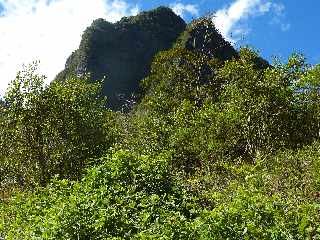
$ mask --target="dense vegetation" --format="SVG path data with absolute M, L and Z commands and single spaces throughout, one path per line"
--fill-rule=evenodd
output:
M 270 66 L 252 50 L 243 47 L 234 57 L 225 59 L 198 49 L 189 49 L 178 44 L 174 48 L 158 53 L 153 61 L 150 74 L 142 80 L 143 98 L 129 113 L 108 111 L 106 100 L 101 96 L 102 82 L 93 83 L 86 77 L 71 77 L 64 81 L 56 81 L 48 86 L 43 86 L 43 77 L 37 75 L 35 65 L 19 73 L 8 90 L 0 106 L 0 170 L 2 194 L 0 204 L 0 236 L 10 239 L 316 239 L 320 238 L 320 107 L 319 103 L 320 67 L 308 65 L 302 55 L 294 55 L 285 63 L 276 62 Z

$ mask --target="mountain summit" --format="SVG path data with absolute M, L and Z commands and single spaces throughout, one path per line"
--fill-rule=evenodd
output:
M 237 52 L 230 43 L 226 41 L 216 29 L 211 20 L 203 18 L 193 21 L 187 25 L 182 18 L 175 14 L 170 8 L 164 7 L 160 7 L 153 10 L 142 12 L 136 16 L 126 17 L 115 23 L 111 23 L 101 19 L 95 20 L 90 27 L 85 30 L 79 47 L 68 59 L 66 63 L 65 70 L 58 74 L 57 79 L 62 81 L 71 75 L 81 76 L 88 72 L 92 81 L 105 78 L 103 89 L 103 95 L 107 96 L 108 100 L 108 107 L 114 110 L 120 110 L 131 99 L 139 92 L 139 88 L 140 80 L 148 75 L 153 58 L 157 53 L 175 47 L 203 53 L 207 55 L 211 58 L 217 58 L 223 61 L 238 56 Z
M 102 79 L 106 77 L 103 88 L 103 94 L 107 96 L 109 107 L 118 111 L 124 103 L 126 99 L 130 98 L 132 94 L 137 92 L 139 88 L 139 81 L 147 75 L 150 65 L 155 54 L 160 51 L 170 49 L 186 26 L 186 24 L 183 19 L 175 14 L 170 8 L 160 7 L 151 11 L 142 12 L 136 16 L 122 18 L 120 21 L 113 24 L 102 19 L 95 20 L 90 27 L 85 30 L 79 48 L 67 59 L 65 70 L 58 74 L 57 79 L 62 80 L 71 75 L 81 76 L 85 73 L 89 73 L 92 80 Z

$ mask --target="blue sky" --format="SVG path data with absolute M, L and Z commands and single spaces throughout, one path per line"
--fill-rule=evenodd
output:
M 261 55 L 270 61 L 274 55 L 284 60 L 294 52 L 304 53 L 311 64 L 320 63 L 320 53 L 319 44 L 320 32 L 316 30 L 315 24 L 320 22 L 320 1 L 312 0 L 299 1 L 295 0 L 167 0 L 0 0 L 0 96 L 4 93 L 9 81 L 15 77 L 17 71 L 22 69 L 22 64 L 28 64 L 35 60 L 40 60 L 39 72 L 48 76 L 48 82 L 53 79 L 56 74 L 63 69 L 66 60 L 73 50 L 77 49 L 81 39 L 81 34 L 94 19 L 102 17 L 109 21 L 114 22 L 125 16 L 134 15 L 141 11 L 148 10 L 163 5 L 170 7 L 187 21 L 204 15 L 210 12 L 215 14 L 213 20 L 220 31 L 237 48 L 244 45 L 249 45 L 260 51 Z
M 275 15 L 271 10 L 265 14 L 257 16 L 252 16 L 240 21 L 240 25 L 245 28 L 248 28 L 249 32 L 243 35 L 240 41 L 236 42 L 236 46 L 246 45 L 250 45 L 257 49 L 266 58 L 271 61 L 273 56 L 281 57 L 284 60 L 294 52 L 304 53 L 309 62 L 313 64 L 320 63 L 320 46 L 319 42 L 320 36 L 320 32 L 315 28 L 316 24 L 320 22 L 320 1 L 312 0 L 306 0 L 302 2 L 297 0 L 277 0 L 273 1 L 261 1 L 261 3 L 270 2 L 284 6 L 282 15 L 277 17 L 277 21 L 274 21 Z M 185 4 L 192 4 L 198 7 L 200 16 L 208 12 L 214 12 L 231 5 L 236 1 L 230 0 L 199 0 L 197 1 L 189 0 L 187 1 L 176 1 Z M 153 1 L 142 1 L 134 1 L 139 4 L 142 9 L 148 9 L 161 4 L 171 5 L 172 1 L 163 1 L 159 0 Z M 190 15 L 186 15 L 186 20 L 190 20 Z

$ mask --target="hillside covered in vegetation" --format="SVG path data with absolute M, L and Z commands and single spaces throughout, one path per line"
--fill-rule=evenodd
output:
M 0 105 L 0 237 L 7 239 L 219 239 L 320 239 L 320 233 L 320 65 L 309 65 L 303 55 L 293 54 L 286 63 L 276 62 L 270 64 L 249 48 L 241 48 L 237 51 L 220 36 L 210 19 L 197 19 L 187 25 L 170 11 L 161 8 L 112 24 L 97 19 L 85 33 L 101 45 L 89 45 L 90 58 L 78 49 L 68 61 L 66 70 L 48 86 L 43 85 L 44 78 L 38 75 L 36 63 L 17 74 Z M 104 43 L 120 40 L 127 41 L 125 32 L 114 30 L 121 26 L 129 26 L 149 38 L 152 27 L 140 28 L 140 20 L 159 12 L 167 14 L 166 21 L 177 19 L 181 27 L 179 32 L 166 25 L 172 37 L 168 43 L 155 34 L 154 41 L 140 49 L 116 48 Z M 125 111 L 113 111 L 105 97 L 117 90 L 116 86 L 107 90 L 108 80 L 100 81 L 104 74 L 100 63 L 107 68 L 112 58 L 116 67 L 114 73 L 108 72 L 116 85 L 116 71 L 123 71 L 123 89 L 131 93 L 139 90 L 139 101 Z M 111 50 L 135 59 L 145 53 L 151 61 L 149 71 L 121 68 L 127 64 L 109 56 Z M 81 62 L 83 57 L 91 61 Z M 102 32 L 113 31 L 111 35 Z M 89 68 L 92 75 L 86 75 Z M 99 50 L 91 51 L 98 46 Z

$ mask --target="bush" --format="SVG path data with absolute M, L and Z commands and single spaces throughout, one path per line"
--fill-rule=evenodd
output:
M 154 159 L 147 156 L 140 156 L 124 151 L 118 151 L 111 156 L 104 158 L 104 164 L 89 170 L 85 178 L 80 182 L 61 181 L 55 180 L 45 189 L 34 192 L 19 194 L 12 198 L 10 203 L 4 211 L 5 220 L 3 228 L 8 239 L 32 239 L 36 238 L 45 239 L 96 239 L 121 238 L 128 239 L 140 233 L 147 232 L 150 227 L 156 229 L 161 225 L 171 221 L 183 221 L 194 216 L 196 212 L 192 199 L 188 197 L 184 190 L 175 185 L 168 170 L 168 160 L 164 155 Z

